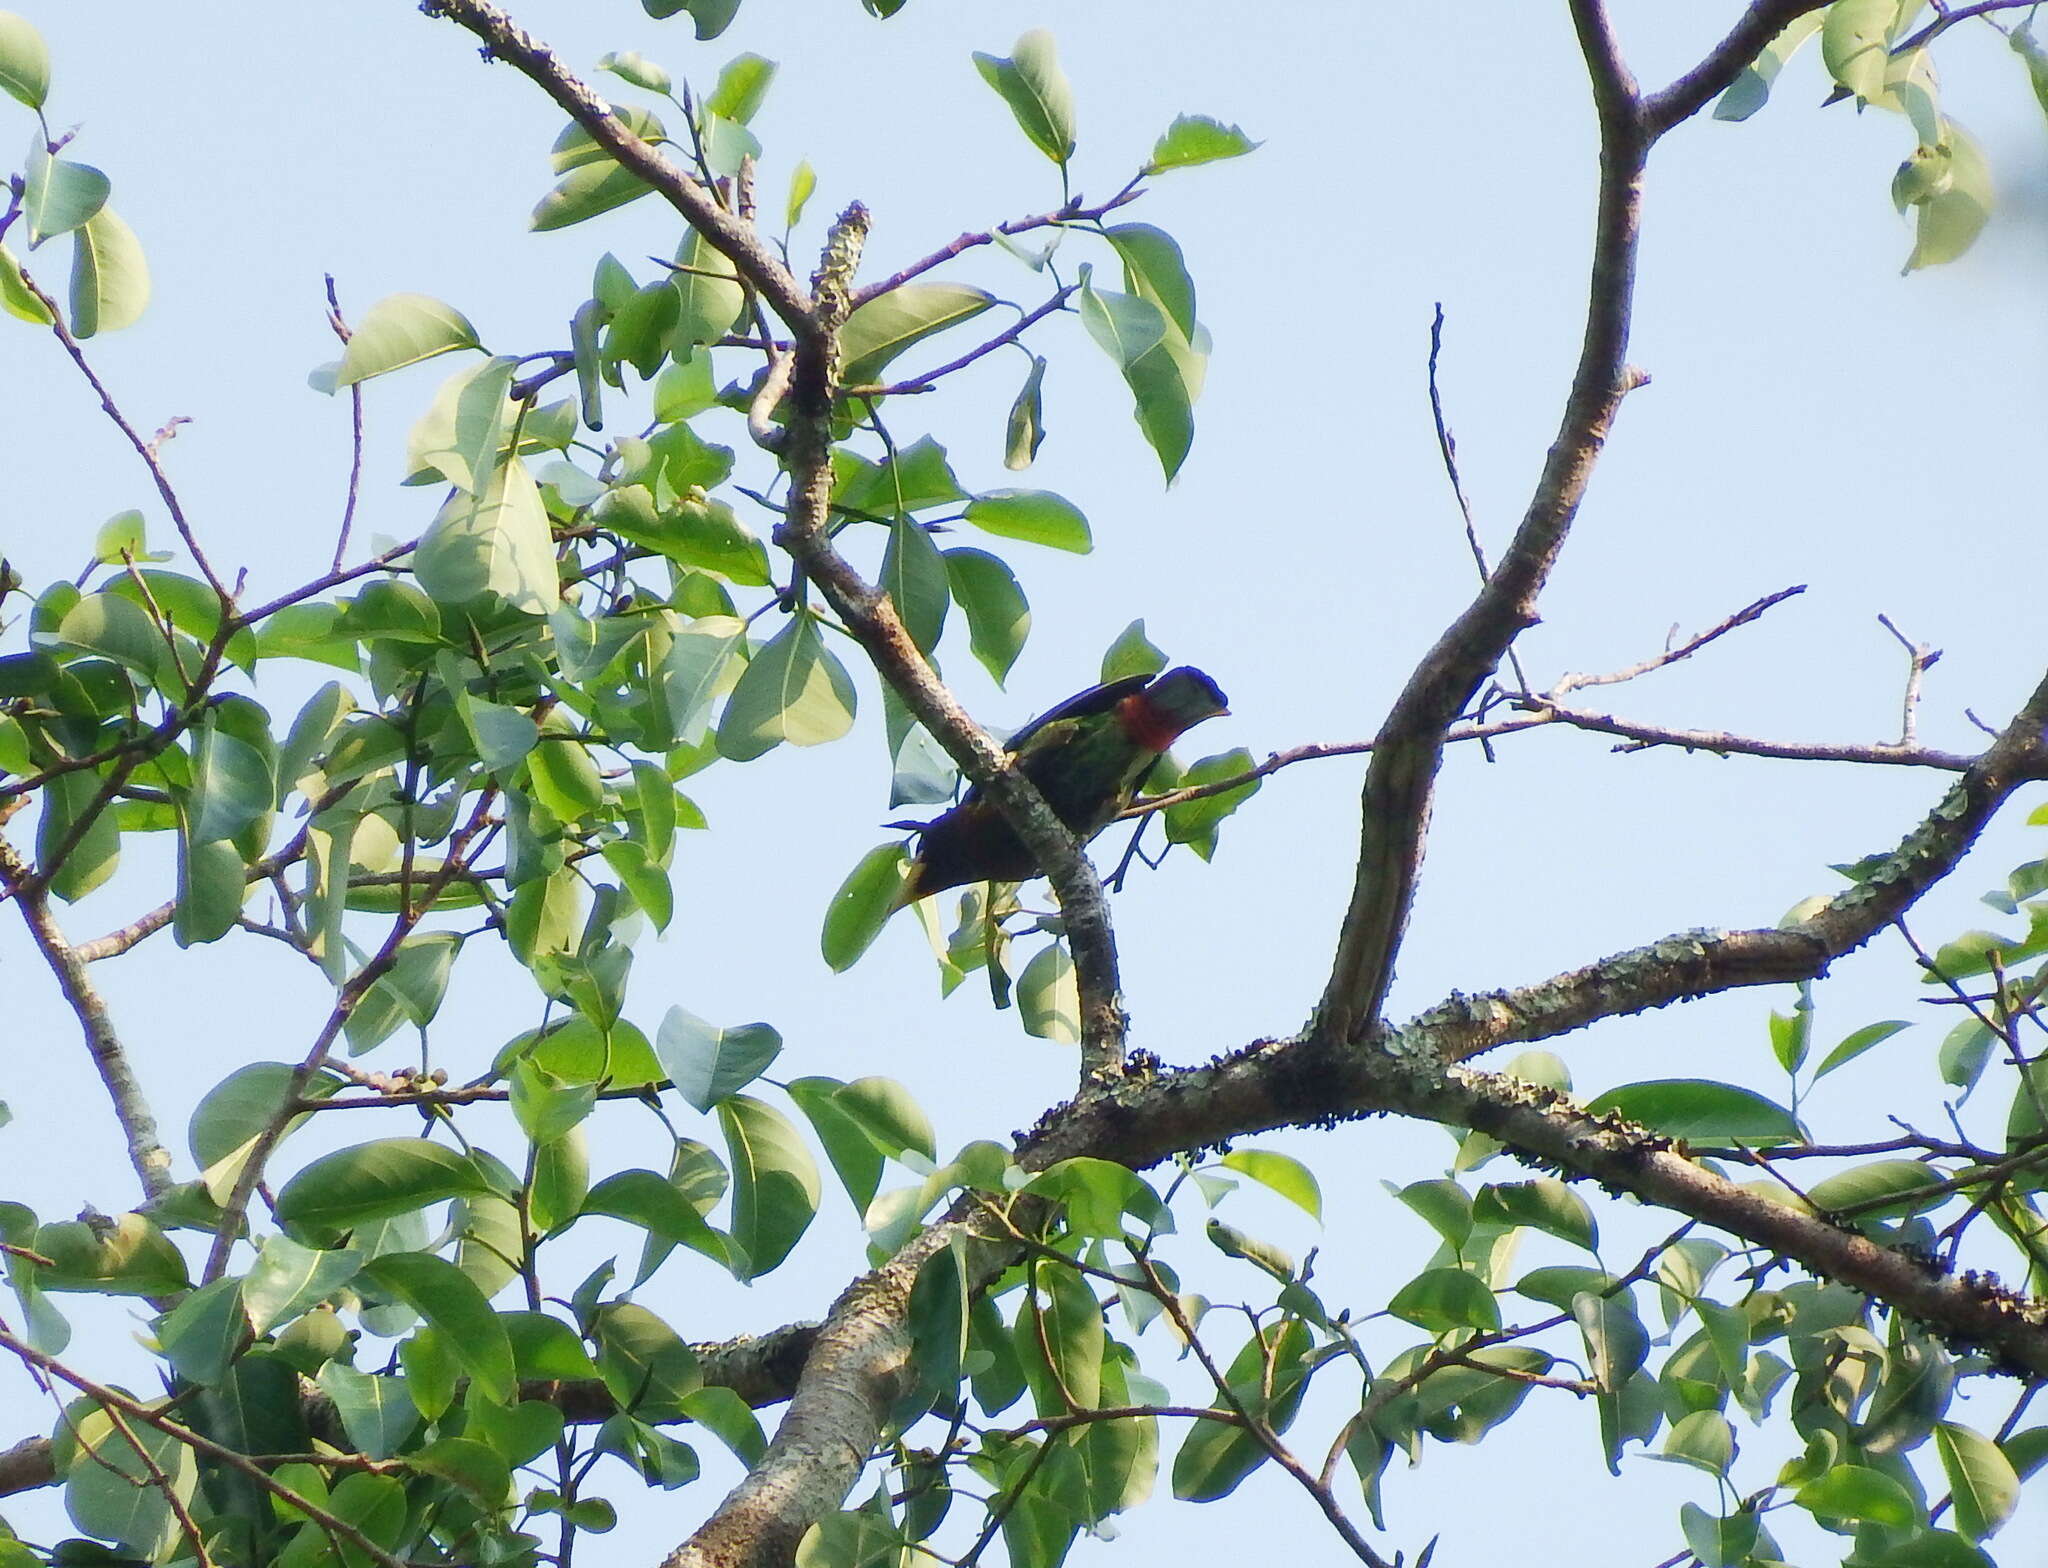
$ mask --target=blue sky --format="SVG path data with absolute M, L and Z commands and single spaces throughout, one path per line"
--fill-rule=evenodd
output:
M 1049 442 L 1025 482 L 1061 491 L 1093 520 L 1094 555 L 1011 554 L 1037 613 L 1033 641 L 1001 694 L 960 653 L 948 667 L 978 715 L 1007 726 L 1093 679 L 1102 648 L 1131 618 L 1230 692 L 1232 716 L 1199 732 L 1199 751 L 1365 738 L 1420 652 L 1470 593 L 1472 570 L 1430 430 L 1423 372 L 1433 303 L 1450 317 L 1442 383 L 1483 538 L 1505 539 L 1551 436 L 1578 337 L 1593 178 L 1592 114 L 1561 5 L 1295 6 L 1274 17 L 1209 1 L 952 6 L 920 0 L 883 25 L 846 0 L 754 0 L 715 44 L 624 5 L 535 0 L 515 13 L 580 68 L 629 47 L 702 84 L 742 48 L 783 62 L 762 117 L 764 206 L 805 156 L 820 175 L 802 245 L 850 198 L 872 208 L 869 278 L 990 221 L 1056 205 L 1059 185 L 968 61 L 1049 26 L 1078 98 L 1080 189 L 1113 191 L 1180 111 L 1236 120 L 1265 145 L 1250 159 L 1167 177 L 1133 214 L 1182 240 L 1216 346 L 1193 458 L 1165 490 L 1113 372 L 1069 317 L 1047 335 Z M 1533 678 L 1624 665 L 1789 583 L 1810 591 L 1694 663 L 1603 695 L 1628 716 L 1781 737 L 1872 740 L 1896 734 L 1903 658 L 1875 615 L 1942 649 L 1920 722 L 1930 744 L 1970 747 L 1965 706 L 1998 723 L 2038 677 L 2045 151 L 2041 114 L 2002 44 L 1958 35 L 1943 59 L 1946 101 L 1987 146 L 2008 207 L 1962 264 L 1901 279 L 1909 238 L 1885 191 L 1910 136 L 1895 118 L 1832 107 L 1810 52 L 1754 121 L 1681 127 L 1653 160 L 1633 357 L 1655 380 L 1630 399 L 1524 658 Z M 650 202 L 561 234 L 526 233 L 560 115 L 526 82 L 413 9 L 29 4 L 57 59 L 54 108 L 149 249 L 157 296 L 145 322 L 92 350 L 138 424 L 190 415 L 167 459 L 211 552 L 271 593 L 325 562 L 346 469 L 346 408 L 306 389 L 305 372 L 334 353 L 321 313 L 325 271 L 352 313 L 397 290 L 449 299 L 503 352 L 560 346 L 597 252 L 669 253 L 676 226 Z M 1891 844 L 1938 796 L 1940 781 L 1893 771 L 1643 754 L 1559 731 L 1452 757 L 1392 1010 L 1403 1017 L 1446 992 L 1529 981 L 1674 929 L 1767 922 L 1831 881 L 1827 866 Z M 712 771 L 695 791 L 716 828 L 681 851 L 676 925 L 640 956 L 630 1011 L 650 1029 L 671 1002 L 723 1023 L 766 1017 L 788 1038 L 787 1074 L 889 1072 L 921 1096 L 948 1146 L 1022 1127 L 1071 1088 L 1072 1053 L 1025 1037 L 971 987 L 941 1004 L 916 927 L 901 920 L 853 973 L 834 978 L 814 955 L 824 899 L 891 816 L 873 680 L 853 738 Z M 1135 1043 L 1184 1062 L 1298 1026 L 1319 990 L 1350 881 L 1360 767 L 1347 760 L 1289 770 L 1228 827 L 1214 867 L 1179 854 L 1116 900 Z M 1676 1548 L 1675 1503 L 1713 1500 L 1704 1476 L 1632 1458 L 1619 1485 L 1600 1472 L 1592 1412 L 1555 1395 L 1472 1452 L 1438 1449 L 1388 1482 L 1394 1546 L 1446 1533 L 1438 1563 L 1475 1562 L 1510 1538 L 1469 1504 L 1483 1488 L 1506 1518 L 1600 1519 L 1570 1547 L 1587 1568 L 1653 1562 Z M 288 955 L 236 943 L 180 954 L 163 940 L 98 975 L 169 1129 L 238 1061 L 298 1056 L 325 1003 Z M 50 343 L 0 321 L 0 545 L 33 582 L 76 567 L 105 516 L 151 498 Z M 10 1182 L 48 1218 L 127 1201 L 126 1170 L 73 1034 L 15 924 L 0 925 L 13 1050 L 0 1070 Z M 1329 1299 L 1376 1305 L 1428 1254 L 1427 1233 L 1378 1186 L 1440 1174 L 1452 1146 L 1439 1131 L 1374 1123 L 1276 1145 L 1316 1162 L 1329 1197 L 1326 1232 L 1249 1201 L 1235 1219 L 1300 1251 L 1320 1242 Z M 1765 995 L 1736 995 L 1558 1042 L 1582 1090 L 1649 1075 L 1766 1079 Z M 1317 1563 L 1340 1553 L 1292 1487 L 1262 1475 L 1232 1504 L 1141 1509 L 1082 1563 L 1290 1549 Z M 695 1338 L 816 1314 L 860 1262 L 845 1199 L 829 1195 L 819 1230 L 788 1268 L 749 1290 L 670 1269 L 646 1297 Z M 1019 372 L 1004 362 L 893 416 L 898 435 L 933 431 L 970 489 L 1002 486 L 1001 419 Z M 448 364 L 374 384 L 362 532 L 412 537 L 436 497 L 395 487 L 406 431 Z M 1815 1114 L 1867 1132 L 1896 1095 L 1938 1120 L 1933 1023 L 1887 1047 L 1889 1070 L 1826 1090 Z M 490 958 L 457 982 L 435 1041 L 460 1072 L 533 1019 Z M 1615 8 L 1638 75 L 1659 83 L 1700 53 L 1734 9 L 1640 2 Z M 1921 1009 L 1896 947 L 1879 944 L 1821 992 L 1821 1036 Z M 2040 839 L 2007 825 L 1922 918 L 1930 935 L 1981 922 L 1970 902 Z M 611 1550 L 657 1557 L 712 1503 L 714 1481 L 634 1509 Z M 161 896 L 137 876 L 65 916 L 86 937 Z M 951 274 L 1030 300 L 1039 280 L 986 253 Z M 122 1309 L 99 1307 L 107 1376 L 136 1375 Z M 2009 1562 L 2048 1537 L 2038 1500 L 2000 1541 Z M 6 1506 L 24 1533 L 50 1533 L 49 1498 Z M 1614 1259 L 1653 1233 L 1615 1213 Z M 0 1409 L 20 1408 L 26 1385 L 0 1368 Z M 1764 1440 L 1747 1484 L 1767 1482 L 1781 1454 Z M 281 677 L 258 694 L 283 710 L 301 691 Z

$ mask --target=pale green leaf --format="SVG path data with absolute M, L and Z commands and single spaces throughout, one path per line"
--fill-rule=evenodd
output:
M 399 293 L 377 301 L 354 328 L 337 375 L 337 386 L 347 386 L 444 353 L 482 346 L 474 327 L 459 311 L 437 299 L 414 293 Z

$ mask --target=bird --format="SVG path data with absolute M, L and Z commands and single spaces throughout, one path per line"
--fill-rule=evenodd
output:
M 1008 741 L 1009 760 L 1032 782 L 1061 821 L 1084 845 L 1124 811 L 1163 753 L 1189 728 L 1228 712 L 1226 695 L 1204 671 L 1183 665 L 1155 677 L 1144 673 L 1106 682 L 1070 697 L 1024 725 Z M 949 888 L 985 881 L 1021 882 L 1041 873 L 1043 869 L 992 801 L 976 786 L 954 807 L 923 827 L 894 905 L 899 908 Z

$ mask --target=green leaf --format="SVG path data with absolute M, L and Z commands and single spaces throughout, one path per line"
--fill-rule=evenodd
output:
M 1189 844 L 1206 860 L 1213 852 L 1221 822 L 1259 790 L 1263 781 L 1255 778 L 1234 788 L 1168 807 L 1164 815 L 1168 842 Z M 1190 765 L 1171 786 L 1176 790 L 1206 786 L 1250 773 L 1255 765 L 1252 755 L 1246 748 L 1236 748 L 1229 752 L 1205 757 Z
M 528 782 L 534 799 L 559 823 L 577 823 L 601 809 L 606 799 L 605 784 L 586 741 L 575 733 L 560 709 L 553 709 L 539 725 L 536 743 L 526 758 Z
M 180 832 L 177 874 L 177 899 L 173 927 L 174 939 L 181 948 L 213 942 L 233 929 L 247 892 L 246 872 L 241 856 L 232 844 L 224 841 L 195 843 L 188 832 Z
M 856 701 L 852 681 L 838 658 L 824 647 L 814 617 L 800 612 L 791 623 L 755 655 L 730 696 L 716 732 L 719 754 L 734 761 L 755 759 L 785 741 L 803 747 L 836 740 L 852 727 Z
M 1168 233 L 1150 224 L 1134 223 L 1107 227 L 1103 231 L 1123 261 L 1126 289 L 1160 307 L 1185 337 L 1192 338 L 1196 330 L 1196 294 L 1178 243 Z
M 511 1483 L 510 1468 L 488 1445 L 467 1437 L 443 1437 L 406 1456 L 409 1466 L 448 1482 L 467 1494 L 474 1503 L 493 1509 L 501 1508 L 508 1499 Z
M 1471 1196 L 1457 1183 L 1446 1177 L 1415 1182 L 1394 1190 L 1395 1197 L 1423 1218 L 1450 1246 L 1454 1253 L 1460 1251 L 1471 1234 L 1473 1219 L 1473 1202 Z
M 1063 942 L 1054 941 L 1034 955 L 1017 980 L 1016 992 L 1020 1019 L 1027 1034 L 1065 1044 L 1077 1044 L 1081 1038 L 1078 989 L 1073 963 Z
M 892 522 L 878 585 L 887 592 L 914 643 L 927 655 L 936 647 L 944 627 L 951 597 L 948 570 L 929 532 L 907 516 L 898 515 Z
M 1745 1509 L 1727 1517 L 1716 1516 L 1688 1501 L 1680 1507 L 1681 1528 L 1687 1545 L 1706 1568 L 1735 1568 L 1749 1559 L 1758 1541 L 1760 1521 L 1755 1513 Z
M 251 1330 L 242 1304 L 241 1281 L 225 1277 L 204 1285 L 181 1301 L 157 1326 L 156 1337 L 164 1353 L 181 1377 L 206 1387 L 217 1386 L 226 1377 L 231 1364 L 249 1341 Z
M 139 1213 L 128 1213 L 113 1217 L 93 1215 L 87 1220 L 43 1224 L 36 1232 L 32 1249 L 50 1261 L 37 1267 L 36 1282 L 42 1290 L 126 1296 L 161 1296 L 183 1291 L 189 1282 L 183 1257 L 155 1223 Z
M 1437 1334 L 1465 1327 L 1489 1330 L 1500 1328 L 1501 1321 L 1497 1299 L 1480 1278 L 1462 1269 L 1442 1268 L 1427 1270 L 1401 1286 L 1385 1308 L 1390 1314 Z
M 717 1112 L 727 1143 L 733 1183 L 732 1233 L 748 1258 L 744 1279 L 757 1278 L 778 1266 L 808 1227 L 817 1210 L 821 1189 L 819 1171 L 798 1130 L 787 1118 L 763 1102 L 744 1095 L 732 1095 L 718 1102 Z
M 1614 1114 L 1659 1132 L 1697 1142 L 1732 1141 L 1758 1145 L 1801 1142 L 1804 1136 L 1790 1112 L 1745 1088 L 1719 1082 L 1693 1079 L 1651 1080 L 1617 1087 L 1593 1099 L 1586 1108 L 1589 1115 Z
M 1062 1160 L 1033 1176 L 1023 1190 L 1050 1198 L 1064 1206 L 1070 1227 L 1081 1235 L 1111 1239 L 1123 1235 L 1122 1215 L 1131 1214 L 1145 1226 L 1168 1232 L 1174 1227 L 1172 1215 L 1153 1188 L 1127 1166 L 1094 1157 L 1079 1156 Z
M 1800 1490 L 1792 1500 L 1819 1517 L 1905 1527 L 1921 1522 L 1918 1508 L 1900 1483 L 1877 1469 L 1850 1464 L 1838 1465 Z
M 87 164 L 51 156 L 40 130 L 32 139 L 25 168 L 22 207 L 29 224 L 29 241 L 32 248 L 50 237 L 78 229 L 102 209 L 110 190 L 110 182 L 101 171 Z
M 1526 1182 L 1483 1186 L 1474 1201 L 1473 1216 L 1476 1223 L 1533 1227 L 1589 1251 L 1598 1251 L 1598 1232 L 1592 1211 L 1583 1199 L 1562 1181 L 1545 1177 Z
M 904 845 L 897 840 L 871 849 L 840 886 L 828 907 L 821 936 L 821 954 L 834 972 L 844 972 L 868 950 L 896 909 L 908 862 Z
M 336 1360 L 322 1365 L 316 1380 L 331 1401 L 352 1446 L 368 1459 L 392 1458 L 419 1427 L 421 1415 L 402 1376 L 365 1374 Z
M 742 52 L 723 68 L 713 91 L 704 101 L 705 108 L 710 112 L 739 124 L 749 123 L 761 105 L 777 71 L 777 63 L 756 54 Z
M 426 1252 L 387 1253 L 364 1264 L 361 1272 L 385 1291 L 401 1299 L 442 1336 L 460 1364 L 480 1388 L 494 1400 L 508 1401 L 516 1397 L 517 1383 L 511 1345 L 504 1328 L 481 1291 L 457 1266 Z
M 622 1302 L 601 1307 L 595 1321 L 599 1370 L 609 1390 L 622 1408 L 647 1421 L 675 1420 L 683 1416 L 683 1400 L 702 1385 L 696 1356 L 667 1323 L 643 1306 Z
M 0 244 L 0 307 L 17 318 L 38 326 L 47 326 L 56 320 L 56 316 L 28 286 L 19 261 L 4 244 Z
M 197 1487 L 198 1471 L 195 1451 L 166 1433 L 126 1416 L 118 1428 L 103 1409 L 85 1399 L 68 1406 L 60 1426 L 69 1462 L 63 1467 L 66 1509 L 73 1523 L 87 1534 L 123 1544 L 147 1560 L 167 1555 L 180 1530 L 162 1481 L 181 1504 L 190 1502 Z
M 851 514 L 888 518 L 970 499 L 950 466 L 945 448 L 928 435 L 894 453 L 887 461 L 875 464 L 843 449 L 835 451 L 833 505 Z
M 579 124 L 572 121 L 559 134 L 550 151 L 550 170 L 559 174 L 590 165 L 614 166 L 610 150 L 598 142 Z M 647 107 L 631 104 L 610 104 L 609 108 L 617 121 L 641 140 L 651 143 L 668 141 L 665 128 L 659 118 Z M 592 291 L 615 304 L 601 287 Z
M 842 356 L 841 383 L 847 387 L 875 383 L 881 370 L 916 342 L 974 317 L 994 304 L 994 297 L 981 289 L 954 283 L 908 283 L 877 297 L 854 310 L 839 333 Z
M 1915 1212 L 1945 1200 L 1949 1194 L 1928 1192 L 1944 1178 L 1940 1171 L 1914 1160 L 1894 1159 L 1869 1162 L 1824 1178 L 1809 1189 L 1806 1197 L 1822 1214 L 1842 1209 L 1856 1209 L 1853 1224 L 1879 1217 L 1894 1217 Z
M 1080 312 L 1090 334 L 1119 366 L 1134 397 L 1134 417 L 1159 459 L 1168 482 L 1176 476 L 1193 442 L 1192 404 L 1199 391 L 1206 352 L 1187 340 L 1159 306 L 1137 295 L 1100 292 L 1084 280 Z
M 844 1511 L 827 1514 L 811 1523 L 796 1546 L 794 1568 L 892 1568 L 907 1555 L 902 1533 L 892 1521 L 866 1511 Z M 1029 1560 L 1013 1552 L 1010 1559 L 1021 1566 Z M 888 0 L 867 0 L 871 6 Z
M 276 786 L 270 758 L 215 723 L 207 723 L 198 732 L 192 767 L 194 784 L 186 805 L 189 839 L 194 844 L 206 844 L 233 838 L 272 810 Z
M 94 545 L 94 559 L 101 564 L 120 565 L 125 561 L 138 561 L 153 559 L 147 553 L 144 515 L 139 510 L 129 509 L 113 515 L 98 531 Z
M 1180 115 L 1158 139 L 1144 170 L 1148 174 L 1241 156 L 1261 145 L 1247 137 L 1239 127 L 1201 115 Z
M 140 243 L 132 229 L 109 206 L 102 206 L 75 233 L 70 299 L 73 335 L 80 339 L 133 325 L 141 316 L 151 296 L 150 276 Z
M 1052 34 L 1036 28 L 1017 39 L 1012 57 L 1006 58 L 978 52 L 972 57 L 981 76 L 1007 103 L 1018 124 L 1032 144 L 1064 169 L 1075 149 L 1074 120 L 1071 87 L 1058 64 Z
M 1290 1156 L 1273 1151 L 1242 1148 L 1226 1154 L 1219 1163 L 1256 1181 L 1291 1201 L 1320 1222 L 1322 1216 L 1322 1201 L 1319 1183 L 1307 1166 Z
M 1824 18 L 1824 8 L 1803 14 L 1788 24 L 1738 76 L 1717 101 L 1712 118 L 1724 121 L 1744 121 L 1764 106 L 1771 87 L 1784 65 L 1801 46 L 1821 28 Z
M 1663 1457 L 1692 1465 L 1714 1475 L 1726 1475 L 1733 1462 L 1735 1450 L 1735 1436 L 1732 1424 L 1718 1410 L 1697 1410 L 1677 1420 L 1670 1429 L 1663 1447 Z
M 545 504 L 525 464 L 509 458 L 474 495 L 456 489 L 438 512 L 412 558 L 417 582 L 441 606 L 467 605 L 486 592 L 498 594 L 516 609 L 544 616 L 560 604 L 559 580 Z
M 817 185 L 816 173 L 809 160 L 799 160 L 792 172 L 785 207 L 786 229 L 793 230 L 800 221 L 804 210 Z
M 336 1230 L 411 1211 L 448 1198 L 491 1192 L 490 1184 L 470 1157 L 438 1144 L 415 1138 L 386 1138 L 339 1150 L 315 1160 L 291 1179 L 277 1197 L 277 1217 L 281 1223 Z
M 1868 102 L 1882 96 L 1889 62 L 1889 49 L 1901 9 L 1896 0 L 1836 0 L 1828 7 L 1822 30 L 1822 56 L 1828 72 L 1840 87 Z
M 1263 1327 L 1225 1370 L 1225 1381 L 1246 1408 L 1262 1416 L 1270 1428 L 1281 1433 L 1291 1422 L 1307 1389 L 1312 1348 L 1306 1326 L 1298 1318 Z M 1198 1421 L 1189 1431 L 1174 1462 L 1172 1477 L 1173 1496 L 1190 1501 L 1212 1501 L 1230 1494 L 1270 1457 L 1268 1448 L 1253 1435 L 1236 1426 Z
M 466 366 L 443 382 L 427 412 L 411 427 L 406 460 L 407 483 L 424 483 L 438 476 L 472 494 L 493 477 L 510 434 L 515 410 L 507 395 L 520 362 L 510 356 L 494 356 L 479 364 Z
M 1600 1294 L 1590 1290 L 1575 1295 L 1569 1307 L 1581 1330 L 1590 1359 L 1592 1372 L 1604 1394 L 1617 1393 L 1646 1361 L 1651 1341 L 1626 1293 Z
M 1948 151 L 1948 180 L 1938 193 L 1917 205 L 1916 242 L 1903 270 L 1909 272 L 1957 259 L 1972 246 L 1988 220 L 1995 202 L 1989 166 L 1975 140 L 1952 120 L 1942 120 L 1942 144 Z
M 295 1071 L 285 1063 L 254 1062 L 237 1069 L 204 1096 L 190 1118 L 187 1143 L 212 1199 L 224 1203 L 255 1140 L 282 1107 Z M 305 1091 L 308 1097 L 324 1096 L 336 1087 L 336 1080 L 322 1076 L 309 1081 Z M 287 1124 L 286 1135 L 303 1121 L 303 1113 Z
M 1908 1020 L 1885 1020 L 1868 1025 L 1853 1032 L 1828 1053 L 1814 1073 L 1815 1081 L 1867 1051 L 1876 1045 L 1911 1026 Z
M 120 827 L 112 812 L 100 809 L 60 863 L 53 863 L 53 858 L 87 812 L 94 809 L 101 784 L 96 772 L 81 770 L 53 778 L 43 793 L 43 810 L 37 825 L 38 865 L 55 897 L 72 903 L 86 896 L 113 874 L 119 865 Z
M 657 94 L 668 94 L 673 84 L 669 71 L 633 51 L 613 51 L 601 56 L 596 64 L 598 69 L 610 72 L 632 85 Z
M 640 1227 L 661 1243 L 686 1246 L 743 1276 L 747 1260 L 721 1235 L 708 1225 L 687 1191 L 653 1171 L 637 1169 L 618 1172 L 594 1185 L 582 1203 L 581 1214 L 610 1216 Z M 666 1248 L 650 1255 L 641 1272 L 643 1279 L 666 1255 Z
M 1022 650 L 1031 628 L 1031 610 L 1017 579 L 1006 564 L 990 553 L 967 547 L 960 547 L 942 552 L 952 597 L 967 618 L 971 651 L 1000 687 Z
M 987 533 L 1084 555 L 1092 550 L 1092 535 L 1083 512 L 1063 497 L 1049 491 L 1004 489 L 985 493 L 971 500 L 965 508 L 966 519 Z
M 670 280 L 680 302 L 673 338 L 673 353 L 678 361 L 690 358 L 692 346 L 713 342 L 731 329 L 745 306 L 746 292 L 738 280 L 736 265 L 693 229 L 686 234 L 674 258 L 681 267 Z
M 745 1087 L 769 1067 L 784 1047 L 778 1031 L 762 1022 L 729 1029 L 711 1024 L 679 1006 L 670 1007 L 655 1036 L 655 1050 L 677 1092 L 698 1111 L 707 1112 L 721 1100 Z
M 1148 639 L 1142 617 L 1131 622 L 1113 641 L 1105 652 L 1100 668 L 1102 681 L 1106 683 L 1141 674 L 1156 674 L 1167 666 L 1167 655 Z
M 85 595 L 64 614 L 56 630 L 57 643 L 110 657 L 152 682 L 169 653 L 165 635 L 143 607 L 128 597 L 108 591 Z
M 2020 1478 L 1998 1444 L 1967 1425 L 1943 1421 L 1935 1426 L 1936 1447 L 1954 1501 L 1956 1526 L 1961 1534 L 1976 1543 L 1997 1532 L 2010 1518 L 2020 1502 Z
M 1042 386 L 1048 360 L 1033 354 L 1031 370 L 1013 403 L 1006 422 L 1004 466 L 1014 472 L 1028 468 L 1036 456 L 1045 436 Z
M 611 159 L 609 151 L 601 153 L 602 161 L 593 161 L 571 168 L 534 207 L 528 224 L 537 233 L 568 227 L 624 205 L 650 194 L 654 188 Z
M 47 47 L 40 34 L 28 20 L 12 12 L 0 12 L 0 89 L 30 109 L 40 109 L 46 100 L 49 86 L 50 62 Z
M 411 292 L 388 296 L 374 304 L 355 327 L 337 373 L 336 385 L 345 387 L 447 352 L 482 347 L 474 327 L 459 311 L 437 299 Z
M 278 1325 L 289 1322 L 330 1296 L 355 1275 L 363 1262 L 363 1254 L 353 1249 L 320 1250 L 304 1247 L 281 1234 L 265 1238 L 257 1259 L 243 1283 L 242 1300 L 252 1332 L 261 1338 Z

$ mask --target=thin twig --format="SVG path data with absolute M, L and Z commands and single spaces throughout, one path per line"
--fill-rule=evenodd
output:
M 1552 686 L 1548 695 L 1555 697 L 1571 691 L 1593 686 L 1624 683 L 1686 659 L 1713 642 L 1739 628 L 1755 621 L 1774 607 L 1805 592 L 1807 586 L 1801 583 L 1767 595 L 1742 608 L 1711 627 L 1653 657 L 1618 670 L 1594 675 L 1568 673 Z
M 344 507 L 330 568 L 334 572 L 339 572 L 342 568 L 358 503 L 364 456 L 364 397 L 360 381 L 353 381 L 348 388 L 351 405 L 351 460 Z M 335 280 L 332 274 L 327 274 L 324 281 L 330 327 L 345 348 L 353 335 L 341 312 Z
M 1488 579 L 1490 571 L 1458 466 L 1455 437 L 1450 430 L 1444 410 L 1440 387 L 1439 374 L 1446 318 L 1442 301 L 1437 301 L 1434 307 L 1427 367 L 1428 395 L 1442 463 L 1462 519 L 1466 539 L 1482 584 Z M 1506 653 L 1519 687 L 1526 690 L 1528 683 L 1515 647 L 1511 644 Z
M 155 445 L 142 437 L 117 405 L 110 391 L 93 369 L 78 342 L 64 323 L 63 312 L 25 270 L 17 268 L 22 285 L 37 298 L 51 318 L 50 329 L 100 400 L 102 410 L 131 445 L 148 470 L 174 526 L 196 564 L 219 598 L 223 622 L 233 614 L 233 594 L 225 582 L 218 576 L 199 544 L 177 493 L 159 459 Z
M 1044 303 L 1023 315 L 1012 327 L 945 364 L 907 381 L 878 386 L 841 388 L 841 397 L 876 397 L 922 393 L 932 390 L 944 378 L 1005 346 L 1017 342 L 1028 329 L 1044 318 L 1065 308 L 1066 302 L 1078 289 L 1078 285 L 1069 285 L 1061 288 Z
M 116 1411 L 150 1425 L 207 1458 L 243 1474 L 290 1507 L 297 1510 L 369 1556 L 381 1568 L 408 1568 L 399 1558 L 380 1547 L 356 1527 L 271 1475 L 250 1457 L 225 1446 L 125 1394 L 87 1378 L 16 1337 L 4 1322 L 0 1322 L 0 1347 L 30 1366 L 73 1386 L 111 1414 Z
M 1876 619 L 1900 644 L 1907 654 L 1909 665 L 1903 696 L 1900 747 L 1911 747 L 1917 742 L 1917 717 L 1925 672 L 1942 657 L 1941 650 L 1915 642 L 1905 636 L 1887 615 L 1880 613 Z

